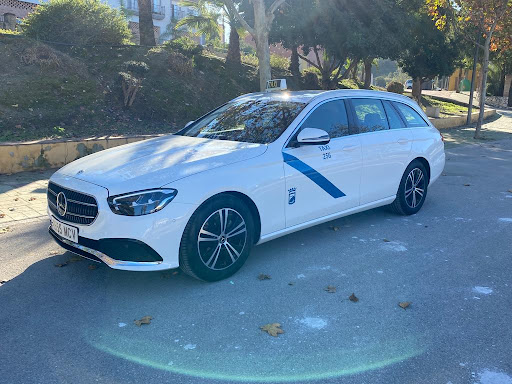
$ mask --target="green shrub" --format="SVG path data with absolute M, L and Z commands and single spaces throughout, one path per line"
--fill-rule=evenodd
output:
M 384 76 L 380 76 L 375 78 L 375 85 L 379 87 L 385 88 L 387 84 L 386 79 Z
M 241 62 L 248 65 L 256 67 L 258 67 L 259 63 L 258 59 L 256 55 L 257 54 L 243 54 L 242 52 L 241 57 Z
M 318 89 L 320 88 L 318 76 L 312 71 L 306 71 L 304 77 L 304 88 L 308 90 L 313 90 Z
M 126 22 L 118 10 L 114 9 L 98 0 L 51 0 L 40 4 L 34 11 L 25 18 L 22 24 L 22 33 L 29 37 L 52 42 L 80 45 L 116 45 L 128 43 L 131 35 Z
M 128 61 L 124 63 L 123 62 L 123 67 L 124 71 L 126 71 L 130 72 L 135 75 L 140 76 L 144 76 L 145 73 L 149 71 L 149 67 L 145 62 L 139 61 Z
M 195 41 L 188 37 L 184 36 L 171 41 L 164 44 L 172 50 L 181 53 L 186 56 L 190 57 L 201 54 L 203 50 L 202 46 L 197 44 Z
M 398 82 L 391 82 L 387 87 L 387 91 L 399 94 L 403 94 L 404 92 L 404 85 Z
M 270 64 L 272 68 L 279 69 L 286 71 L 289 69 L 290 65 L 290 59 L 278 55 L 272 54 L 271 53 L 270 60 Z

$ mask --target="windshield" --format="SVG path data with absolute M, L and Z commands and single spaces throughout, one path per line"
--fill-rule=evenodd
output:
M 255 99 L 242 99 L 233 101 L 213 111 L 178 133 L 184 136 L 254 143 L 265 144 L 275 141 L 286 129 L 303 109 L 306 104 L 301 102 L 294 102 L 267 97 Z

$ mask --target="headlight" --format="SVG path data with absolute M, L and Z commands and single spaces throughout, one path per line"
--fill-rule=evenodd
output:
M 158 189 L 156 190 L 149 190 L 114 196 L 108 198 L 108 203 L 111 209 L 115 214 L 131 216 L 138 216 L 150 214 L 159 211 L 172 201 L 177 194 L 177 190 L 173 189 Z

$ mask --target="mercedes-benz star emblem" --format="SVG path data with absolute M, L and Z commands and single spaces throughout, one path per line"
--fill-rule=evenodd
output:
M 57 205 L 57 210 L 60 216 L 65 216 L 67 211 L 67 200 L 65 195 L 63 192 L 59 192 L 61 193 L 58 193 L 56 201 Z

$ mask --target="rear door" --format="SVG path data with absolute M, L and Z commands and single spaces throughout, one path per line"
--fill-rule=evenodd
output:
M 360 137 L 362 148 L 363 165 L 361 179 L 361 205 L 370 203 L 396 195 L 403 173 L 408 164 L 413 140 L 411 129 L 406 127 L 404 120 L 395 108 L 389 101 L 371 98 L 353 98 L 351 102 L 353 115 L 361 133 Z
M 283 150 L 283 155 L 287 195 L 286 210 L 286 226 L 290 227 L 338 212 L 359 206 L 359 192 L 362 160 L 361 145 L 355 127 L 349 123 L 346 105 L 343 99 L 335 99 L 326 101 L 318 105 L 303 121 L 292 139 Z M 327 145 L 297 145 L 296 137 L 302 128 L 315 128 L 322 129 L 328 132 L 331 139 Z

